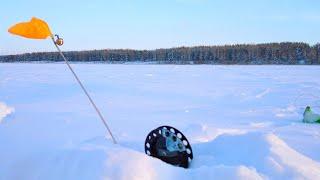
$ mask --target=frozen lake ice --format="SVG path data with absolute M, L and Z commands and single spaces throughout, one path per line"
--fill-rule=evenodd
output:
M 320 112 L 320 66 L 225 66 L 203 65 L 121 65 L 99 64 L 73 64 L 74 68 L 101 110 L 119 142 L 119 145 L 113 145 L 104 127 L 65 64 L 33 64 L 23 63 L 11 64 L 1 63 L 0 71 L 0 179 L 178 179 L 290 179 L 294 178 L 311 179 L 320 179 L 320 124 L 302 124 L 302 116 L 305 106 L 310 105 L 315 111 Z M 195 158 L 189 169 L 178 168 L 144 155 L 144 140 L 149 131 L 161 125 L 171 125 L 183 132 L 192 144 Z

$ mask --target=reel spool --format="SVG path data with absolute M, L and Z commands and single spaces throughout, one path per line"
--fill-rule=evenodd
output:
M 187 168 L 189 167 L 189 163 L 192 161 L 193 157 L 192 149 L 190 144 L 185 136 L 177 129 L 170 126 L 161 126 L 151 131 L 147 136 L 145 142 L 145 153 L 150 156 L 157 158 L 163 161 L 176 166 Z
M 62 46 L 64 43 L 63 39 L 58 36 L 60 35 L 55 35 L 56 38 L 55 43 L 56 44 L 59 46 Z

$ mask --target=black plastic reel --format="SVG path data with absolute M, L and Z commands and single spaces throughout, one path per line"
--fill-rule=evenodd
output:
M 190 163 L 193 158 L 193 154 L 191 146 L 189 142 L 185 136 L 180 131 L 173 127 L 169 126 L 160 126 L 149 133 L 146 138 L 145 143 L 145 153 L 150 156 L 155 157 L 163 161 L 173 165 L 181 167 L 188 168 Z

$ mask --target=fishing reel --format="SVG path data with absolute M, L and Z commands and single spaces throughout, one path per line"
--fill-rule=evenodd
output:
M 187 139 L 180 131 L 173 127 L 167 126 L 161 126 L 151 131 L 147 136 L 145 142 L 145 153 L 150 156 L 157 158 L 172 165 L 181 167 L 188 168 L 190 163 L 193 158 L 193 155 L 191 146 Z
M 63 39 L 59 37 L 60 36 L 56 34 L 55 37 L 56 37 L 55 44 L 59 46 L 62 46 L 64 43 Z

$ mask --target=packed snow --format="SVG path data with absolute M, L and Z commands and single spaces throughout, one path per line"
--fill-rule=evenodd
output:
M 202 65 L 121 65 L 99 64 L 73 64 L 74 68 L 101 110 L 119 143 L 114 145 L 101 122 L 71 74 L 64 64 L 8 64 L 2 63 L 0 69 L 0 179 L 314 179 L 320 179 L 320 125 L 302 123 L 304 108 L 309 104 L 315 112 L 320 112 L 320 66 L 224 66 Z M 175 127 L 184 133 L 191 143 L 193 150 L 194 158 L 189 169 L 175 167 L 144 154 L 144 143 L 146 135 L 153 129 L 163 125 L 169 125 Z

